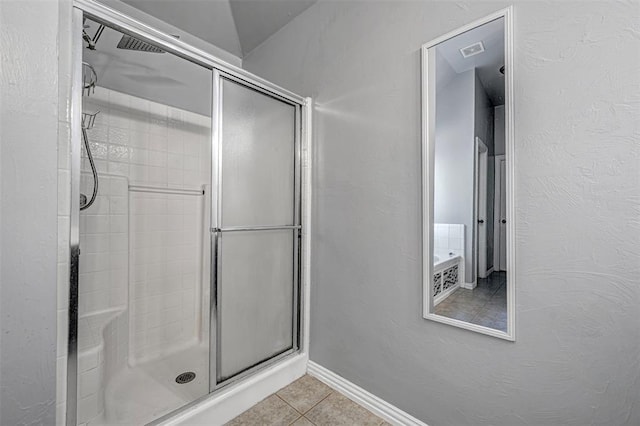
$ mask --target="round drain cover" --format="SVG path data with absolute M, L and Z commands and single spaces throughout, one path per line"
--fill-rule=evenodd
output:
M 185 384 L 190 382 L 195 379 L 196 375 L 194 372 L 184 372 L 177 376 L 175 380 L 177 384 Z

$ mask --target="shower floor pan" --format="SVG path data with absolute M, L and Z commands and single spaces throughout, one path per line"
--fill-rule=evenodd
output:
M 121 425 L 144 424 L 154 420 L 208 393 L 208 345 L 198 344 L 166 357 L 125 369 L 109 380 L 105 393 L 105 415 L 102 425 Z M 176 377 L 185 372 L 193 372 L 197 376 L 187 383 L 181 384 L 176 382 Z

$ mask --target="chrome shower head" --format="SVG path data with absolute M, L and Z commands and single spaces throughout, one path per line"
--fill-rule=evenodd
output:
M 125 34 L 122 37 L 117 46 L 117 48 L 122 49 L 154 53 L 165 53 L 165 51 L 151 44 L 144 41 Z

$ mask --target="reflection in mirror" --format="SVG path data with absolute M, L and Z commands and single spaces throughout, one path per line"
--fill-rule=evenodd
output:
M 507 183 L 505 133 L 505 16 L 483 23 L 425 48 L 427 79 L 427 142 L 428 162 L 424 172 L 428 175 L 425 196 L 430 195 L 425 222 L 432 232 L 425 232 L 429 237 L 425 244 L 425 262 L 433 261 L 424 270 L 430 279 L 425 278 L 425 317 L 457 325 L 462 322 L 481 327 L 465 327 L 482 331 L 485 327 L 496 331 L 508 338 L 507 257 Z

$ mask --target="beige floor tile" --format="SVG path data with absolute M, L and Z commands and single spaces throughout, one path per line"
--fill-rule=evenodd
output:
M 304 414 L 324 398 L 332 392 L 332 389 L 312 376 L 306 375 L 277 392 L 277 395 L 302 414 Z
M 265 399 L 240 415 L 227 424 L 229 426 L 254 426 L 258 425 L 265 426 L 287 426 L 300 417 L 299 413 L 277 396 L 274 394 Z
M 312 423 L 318 426 L 376 426 L 383 422 L 381 419 L 370 412 L 344 396 L 336 392 L 334 392 L 312 409 L 305 415 Z
M 304 417 L 301 417 L 292 424 L 292 426 L 315 426 L 309 420 Z

